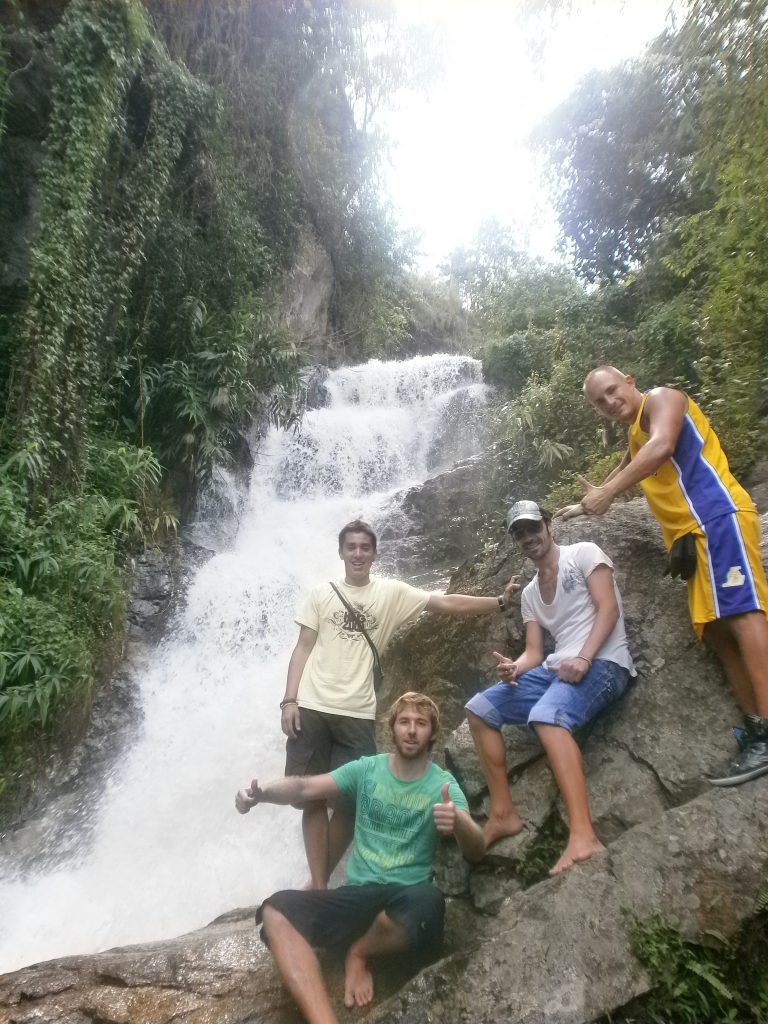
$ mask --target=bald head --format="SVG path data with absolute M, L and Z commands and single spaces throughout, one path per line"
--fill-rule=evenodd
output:
M 635 386 L 633 378 L 613 366 L 603 365 L 592 370 L 584 380 L 583 391 L 588 401 L 600 414 L 611 420 L 632 423 L 642 402 L 642 396 Z
M 583 388 L 584 395 L 588 395 L 590 384 L 595 378 L 602 377 L 609 377 L 615 379 L 626 380 L 628 376 L 612 365 L 605 364 L 597 367 L 590 371 L 584 381 Z

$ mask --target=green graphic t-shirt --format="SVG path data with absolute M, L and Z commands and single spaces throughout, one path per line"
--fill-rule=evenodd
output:
M 381 754 L 347 763 L 331 773 L 341 792 L 353 798 L 356 804 L 356 816 L 353 849 L 347 867 L 348 884 L 420 884 L 431 880 L 433 873 L 433 859 L 439 838 L 433 817 L 433 805 L 442 801 L 441 788 L 447 781 L 450 786 L 449 795 L 458 809 L 469 810 L 466 798 L 452 775 L 431 762 L 423 776 L 411 781 L 398 780 L 389 768 L 389 754 Z

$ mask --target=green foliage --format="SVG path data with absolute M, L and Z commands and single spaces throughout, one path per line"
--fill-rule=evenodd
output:
M 739 939 L 729 942 L 716 933 L 707 933 L 707 945 L 698 944 L 684 938 L 677 929 L 658 915 L 644 921 L 635 920 L 632 927 L 633 949 L 650 976 L 653 988 L 650 995 L 609 1018 L 608 1024 L 697 1024 L 764 1024 L 768 1017 L 768 922 L 762 912 Z
M 0 141 L 4 132 L 5 120 L 5 115 L 8 92 L 8 80 L 9 70 L 4 27 L 0 24 Z
M 587 75 L 578 88 L 538 129 L 534 139 L 546 155 L 563 231 L 577 273 L 590 281 L 624 279 L 646 256 L 650 246 L 672 219 L 696 207 L 686 172 L 695 143 L 695 125 L 690 118 L 696 102 L 680 69 L 679 55 L 663 45 L 670 37 L 662 37 L 662 41 L 651 47 L 643 60 Z
M 93 662 L 83 638 L 73 635 L 71 620 L 49 601 L 39 599 L 0 579 L 0 597 L 4 610 L 0 633 L 0 735 L 13 731 L 18 733 L 37 725 L 44 728 L 49 716 L 65 693 L 71 698 L 79 688 L 89 687 Z
M 185 357 L 143 370 L 140 390 L 135 396 L 134 412 L 151 435 L 158 438 L 161 455 L 166 464 L 184 468 L 192 486 L 209 481 L 215 465 L 227 465 L 242 431 L 254 414 L 258 395 L 272 395 L 271 408 L 276 411 L 292 397 L 299 382 L 296 347 L 284 332 L 278 331 L 253 303 L 222 314 L 210 314 L 200 303 L 190 302 L 184 310 L 192 325 L 188 328 L 189 341 Z
M 61 700 L 69 700 L 91 686 L 95 650 L 114 635 L 124 603 L 123 582 L 114 557 L 112 536 L 125 536 L 125 524 L 114 513 L 114 507 L 104 495 L 85 495 L 49 504 L 43 500 L 34 519 L 28 518 L 25 490 L 7 474 L 0 483 L 0 625 L 0 738 L 46 726 L 50 715 Z
M 676 30 L 666 31 L 637 61 L 591 75 L 539 129 L 536 140 L 548 159 L 566 250 L 572 254 L 577 273 L 605 289 L 611 283 L 626 285 L 625 326 L 634 336 L 633 360 L 645 384 L 673 383 L 691 390 L 711 417 L 736 471 L 745 470 L 761 448 L 757 425 L 768 400 L 768 264 L 766 238 L 768 219 L 768 119 L 764 100 L 768 76 L 767 3 L 759 2 L 693 0 Z
M 18 448 L 35 443 L 46 468 L 46 481 L 52 484 L 57 477 L 65 480 L 81 470 L 85 457 L 84 438 L 88 435 L 82 412 L 89 411 L 91 394 L 98 381 L 98 333 L 106 313 L 104 292 L 86 287 L 93 274 L 92 225 L 99 215 L 95 197 L 106 172 L 109 149 L 140 38 L 124 4 L 118 0 L 97 6 L 73 3 L 66 13 L 57 35 L 61 68 L 51 119 L 47 159 L 41 182 L 41 228 L 30 271 L 30 297 L 22 319 L 14 393 Z
M 4 411 L 0 426 L 0 584 L 4 601 L 0 671 L 0 739 L 31 741 L 53 729 L 56 708 L 88 692 L 98 654 L 112 643 L 125 591 L 121 567 L 134 546 L 173 533 L 217 465 L 232 461 L 262 424 L 295 425 L 302 358 L 272 305 L 302 235 L 316 236 L 329 252 L 335 269 L 334 326 L 352 358 L 395 352 L 413 337 L 411 295 L 402 270 L 408 252 L 375 188 L 381 141 L 374 128 L 375 109 L 400 86 L 418 87 L 432 63 L 424 39 L 395 32 L 394 7 L 386 0 L 358 4 L 188 0 L 73 0 L 50 7 L 18 1 L 7 21 L 50 69 L 50 106 L 40 102 L 33 140 L 45 140 L 42 165 L 27 166 L 16 154 L 28 151 L 25 98 L 15 94 L 11 77 L 24 46 L 10 51 L 0 27 L 0 165 L 15 186 L 4 190 L 3 226 L 15 230 L 32 209 L 35 227 L 29 261 L 7 248 L 10 231 L 0 232 L 0 256 L 12 255 L 18 280 L 0 292 L 0 378 Z
M 514 393 L 520 391 L 531 376 L 546 377 L 552 370 L 552 348 L 549 336 L 537 331 L 531 331 L 527 333 L 516 333 L 503 338 L 492 338 L 487 341 L 483 353 L 484 374 L 487 382 Z
M 553 511 L 578 501 L 583 497 L 584 489 L 578 478 L 581 474 L 594 483 L 598 483 L 606 478 L 618 464 L 622 458 L 623 452 L 617 450 L 606 453 L 598 450 L 590 454 L 577 472 L 566 471 L 562 473 L 551 487 L 544 500 L 545 506 Z
M 695 47 L 698 64 L 704 63 L 709 72 L 701 88 L 700 138 L 690 171 L 695 180 L 708 182 L 714 198 L 679 225 L 680 247 L 668 255 L 668 263 L 679 275 L 692 275 L 701 280 L 702 294 L 703 353 L 699 369 L 702 380 L 702 397 L 714 406 L 714 416 L 733 462 L 738 466 L 748 464 L 758 443 L 755 424 L 768 395 L 768 320 L 766 236 L 768 221 L 768 173 L 764 167 L 768 151 L 768 116 L 764 101 L 768 78 L 768 44 L 764 29 L 768 8 L 765 3 L 715 5 L 707 0 L 694 3 L 682 35 Z
M 428 277 L 408 276 L 400 289 L 401 303 L 407 319 L 406 331 L 408 335 L 400 352 L 412 350 L 419 353 L 433 352 L 474 352 L 479 346 L 479 338 L 469 315 L 462 306 L 456 289 L 447 282 Z
M 555 326 L 562 306 L 581 295 L 582 290 L 573 275 L 566 269 L 547 265 L 524 254 L 519 248 L 512 231 L 492 219 L 480 225 L 472 246 L 454 251 L 442 269 L 444 274 L 458 290 L 463 302 L 482 319 L 486 327 L 500 337 L 534 328 L 543 329 Z

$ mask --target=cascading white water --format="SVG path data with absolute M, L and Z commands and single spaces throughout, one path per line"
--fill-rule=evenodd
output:
M 234 791 L 254 776 L 264 780 L 282 775 L 284 751 L 278 706 L 297 629 L 293 620 L 298 599 L 313 585 L 340 574 L 335 538 L 342 523 L 359 516 L 382 526 L 395 493 L 473 453 L 478 443 L 484 397 L 479 363 L 466 357 L 437 355 L 392 364 L 378 361 L 333 372 L 326 381 L 329 405 L 306 414 L 300 435 L 272 432 L 262 443 L 235 541 L 204 565 L 190 584 L 185 610 L 139 683 L 144 716 L 142 734 L 123 762 L 104 781 L 92 834 L 75 857 L 40 865 L 32 876 L 19 877 L 12 864 L 5 864 L 0 882 L 0 972 L 54 957 L 172 936 L 203 925 L 225 910 L 254 904 L 276 888 L 303 884 L 306 873 L 298 812 L 289 808 L 259 807 L 243 818 L 234 811 Z

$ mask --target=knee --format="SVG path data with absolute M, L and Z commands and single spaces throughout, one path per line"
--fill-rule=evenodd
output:
M 485 721 L 472 711 L 468 709 L 466 711 L 469 728 L 473 736 L 474 736 L 487 731 L 491 728 Z
M 528 724 L 534 731 L 542 744 L 545 745 L 549 742 L 558 743 L 566 743 L 571 742 L 576 743 L 572 729 L 561 721 L 557 721 L 549 723 L 545 722 L 529 721 Z M 562 713 L 558 711 L 556 717 L 562 716 Z
M 421 904 L 427 912 L 437 915 L 443 915 L 445 908 L 445 898 L 442 892 L 432 882 L 419 884 L 416 888 L 416 893 Z
M 261 912 L 261 920 L 264 934 L 269 943 L 273 938 L 275 933 L 280 930 L 281 926 L 287 923 L 285 918 L 280 911 L 268 903 L 264 903 Z

